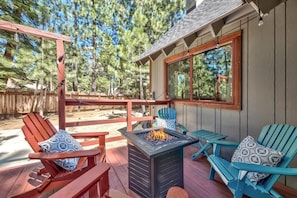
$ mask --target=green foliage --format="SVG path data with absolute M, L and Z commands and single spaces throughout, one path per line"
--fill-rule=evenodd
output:
M 168 88 L 169 86 L 168 93 L 170 98 L 181 99 L 189 99 L 190 97 L 190 64 L 189 59 L 185 59 L 168 65 L 168 79 L 169 77 L 168 84 Z
M 46 30 L 71 36 L 73 43 L 65 45 L 66 60 L 66 85 L 68 91 L 91 92 L 97 92 L 109 94 L 117 94 L 115 93 L 141 95 L 143 82 L 149 79 L 139 80 L 149 73 L 148 63 L 140 68 L 132 62 L 183 16 L 185 4 L 183 0 L 161 0 L 140 1 L 128 0 L 124 1 L 116 0 L 52 0 L 48 1 L 34 0 L 5 0 L 0 6 L 0 19 L 14 22 Z M 13 40 L 13 33 L 1 31 L 0 36 L 0 44 L 3 50 L 0 59 L 0 85 L 2 90 L 8 77 L 44 83 L 53 91 L 57 86 L 57 75 L 55 43 L 26 35 L 21 35 L 21 42 L 17 43 Z
M 226 100 L 230 97 L 231 91 L 232 76 L 231 74 L 232 70 L 231 65 L 232 61 L 231 60 L 231 55 L 232 49 L 230 45 L 227 45 L 222 47 L 204 52 L 194 56 L 193 59 L 193 90 L 194 94 L 197 99 L 216 99 L 217 95 L 217 90 L 216 86 L 219 86 L 221 99 Z M 228 78 L 228 80 L 218 80 L 216 75 L 221 75 Z

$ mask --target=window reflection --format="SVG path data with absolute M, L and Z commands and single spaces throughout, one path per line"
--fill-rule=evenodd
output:
M 185 59 L 174 63 L 168 64 L 168 94 L 169 98 L 174 99 L 189 99 L 190 97 L 190 68 L 189 59 Z
M 232 53 L 232 49 L 231 45 L 224 46 L 206 51 L 193 56 L 193 100 L 208 100 L 225 101 L 227 102 L 232 100 L 232 59 L 231 55 Z

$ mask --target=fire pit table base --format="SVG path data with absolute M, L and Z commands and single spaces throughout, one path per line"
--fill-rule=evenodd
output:
M 184 184 L 183 179 L 183 147 L 165 153 L 159 156 L 150 158 L 143 154 L 140 150 L 130 143 L 128 145 L 128 154 L 129 188 L 141 196 L 141 197 L 152 198 L 166 197 L 166 193 L 170 187 L 175 186 L 183 187 Z

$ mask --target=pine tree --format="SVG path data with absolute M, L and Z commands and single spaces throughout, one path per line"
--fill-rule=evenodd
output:
M 66 56 L 66 80 L 67 90 L 72 91 L 98 92 L 109 94 L 121 93 L 139 95 L 143 98 L 143 91 L 142 79 L 148 72 L 148 64 L 139 68 L 133 61 L 183 16 L 185 4 L 183 0 L 168 0 L 164 1 L 154 0 L 150 1 L 118 0 L 50 0 L 46 2 L 36 0 L 26 1 L 26 6 L 22 0 L 5 0 L 0 7 L 0 18 L 58 33 L 71 36 L 73 43 L 65 46 Z M 0 60 L 0 67 L 5 69 L 0 71 L 0 78 L 11 76 L 17 78 L 21 76 L 25 79 L 41 82 L 49 86 L 51 91 L 55 89 L 57 85 L 56 79 L 57 71 L 56 65 L 55 44 L 48 41 L 20 34 L 22 43 L 14 43 L 12 34 L 7 32 L 5 37 L 1 33 L 0 45 L 7 49 Z M 11 68 L 15 60 L 17 60 L 16 69 Z M 18 59 L 13 59 L 17 53 Z

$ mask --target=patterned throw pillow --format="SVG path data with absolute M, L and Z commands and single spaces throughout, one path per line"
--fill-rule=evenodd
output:
M 242 140 L 242 141 L 237 148 L 234 153 L 231 160 L 233 162 L 241 162 L 269 166 L 274 167 L 272 166 L 277 166 L 281 160 L 283 156 L 283 154 L 282 153 L 271 148 L 266 147 L 261 145 L 255 141 L 253 137 L 249 136 Z M 268 177 L 269 175 L 270 174 L 255 172 L 250 172 L 246 175 L 248 179 L 255 184 L 256 184 L 261 180 Z
M 171 130 L 176 130 L 176 119 L 165 119 L 157 118 L 156 117 L 157 127 L 162 127 L 167 128 Z
M 83 150 L 83 149 L 78 141 L 73 138 L 70 134 L 63 130 L 59 130 L 55 135 L 48 139 L 42 142 L 38 143 L 44 152 L 61 152 L 74 151 Z M 79 158 L 69 158 L 65 159 L 62 159 L 54 160 L 55 163 L 66 170 L 70 171 L 76 168 Z

